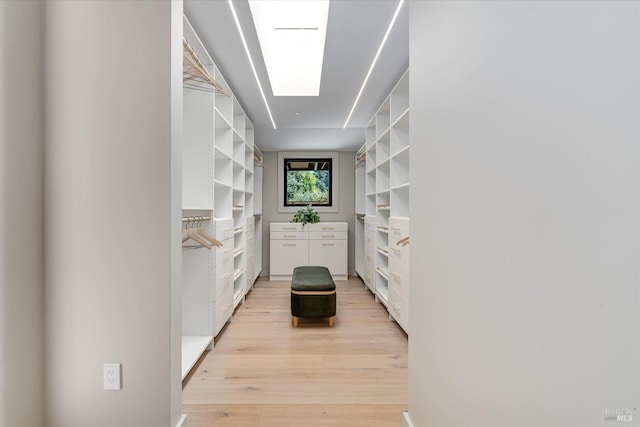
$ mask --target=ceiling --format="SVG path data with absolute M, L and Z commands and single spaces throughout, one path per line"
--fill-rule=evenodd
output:
M 262 151 L 307 150 L 355 151 L 364 141 L 364 129 L 409 64 L 409 6 L 407 1 L 403 6 L 347 127 L 343 129 L 344 123 L 396 9 L 399 0 L 331 0 L 329 12 L 320 94 L 316 97 L 274 97 L 271 88 L 247 0 L 235 0 L 234 5 L 276 125 L 274 130 L 254 77 L 227 1 L 219 0 L 184 0 L 184 12 L 255 127 L 255 142 Z

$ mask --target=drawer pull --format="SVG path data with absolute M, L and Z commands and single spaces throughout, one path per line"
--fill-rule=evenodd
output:
M 283 235 L 283 238 L 296 238 L 296 235 Z
M 335 230 L 335 227 L 321 227 L 322 230 Z
M 332 234 L 323 234 L 322 237 L 325 238 L 333 238 L 336 236 Z
M 395 278 L 399 280 L 401 277 L 398 273 L 394 272 L 392 272 L 391 275 Z
M 294 244 L 283 244 L 283 246 L 287 247 L 285 246 L 293 247 L 291 246 L 296 246 L 295 242 Z
M 335 244 L 333 243 L 323 243 L 322 246 L 335 246 Z
M 296 227 L 283 227 L 283 230 L 296 230 Z

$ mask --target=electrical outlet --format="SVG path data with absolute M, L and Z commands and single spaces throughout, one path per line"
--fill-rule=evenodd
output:
M 121 363 L 105 363 L 103 366 L 103 383 L 104 390 L 121 390 Z

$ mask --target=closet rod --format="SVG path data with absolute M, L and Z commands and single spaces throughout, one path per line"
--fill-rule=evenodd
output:
M 183 217 L 182 219 L 182 223 L 202 222 L 210 221 L 212 217 L 208 216 L 192 216 L 188 217 Z
M 200 78 L 213 87 L 218 92 L 228 97 L 230 96 L 213 78 L 204 65 L 197 54 L 189 44 L 185 38 L 183 38 L 183 45 L 184 49 L 183 60 L 183 66 L 191 67 L 193 72 L 183 70 L 183 79 L 188 81 L 194 79 Z
M 266 168 L 266 166 L 263 162 L 261 158 L 259 158 L 254 152 L 254 160 L 260 165 L 264 168 Z

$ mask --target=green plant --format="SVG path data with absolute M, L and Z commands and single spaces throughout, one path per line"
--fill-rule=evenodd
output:
M 290 222 L 299 222 L 303 223 L 303 227 L 308 223 L 316 223 L 320 221 L 320 218 L 317 212 L 309 204 L 306 208 L 300 209 L 295 213 L 293 218 Z

